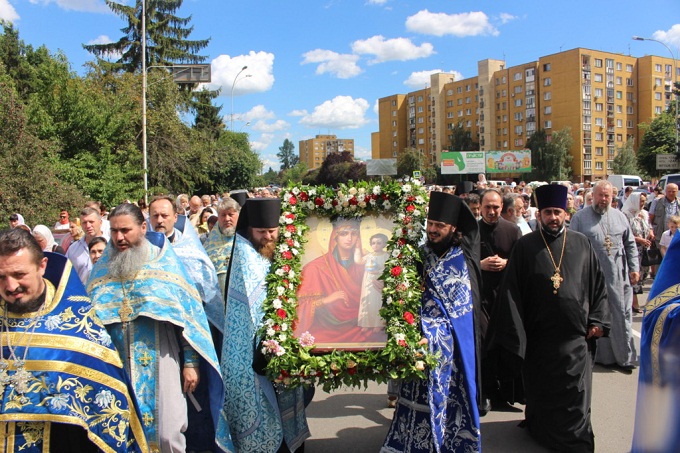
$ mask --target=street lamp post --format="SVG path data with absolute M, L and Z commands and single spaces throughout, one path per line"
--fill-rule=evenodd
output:
M 631 39 L 639 41 L 651 41 L 656 42 L 664 46 L 668 50 L 671 55 L 673 62 L 673 73 L 671 79 L 671 87 L 672 93 L 676 91 L 675 86 L 677 78 L 677 60 L 675 55 L 669 46 L 663 42 L 655 39 L 642 37 L 638 36 L 633 36 Z M 680 108 L 680 99 L 676 93 L 675 100 L 676 100 L 674 117 L 675 135 L 675 146 L 674 152 L 676 153 L 680 150 L 678 149 L 680 144 L 679 139 L 678 116 L 678 111 Z
M 248 66 L 243 66 L 241 70 L 238 72 L 233 81 L 231 88 L 231 95 L 230 93 L 231 100 L 231 104 L 230 125 L 230 129 L 233 133 L 234 127 L 233 129 L 234 111 L 234 88 L 236 84 L 241 73 L 247 69 L 248 69 Z M 250 73 L 249 75 L 245 75 L 245 77 L 251 77 Z
M 147 147 L 147 104 L 146 100 L 147 92 L 146 54 L 146 15 L 145 0 L 142 0 L 142 35 L 141 39 L 142 65 L 142 90 L 143 94 L 142 105 L 142 139 L 143 163 L 144 200 L 148 206 L 148 170 Z

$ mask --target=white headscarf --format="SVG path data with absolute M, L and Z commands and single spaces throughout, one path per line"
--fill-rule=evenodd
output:
M 47 244 L 43 250 L 44 251 L 52 252 L 56 245 L 57 245 L 55 240 L 51 231 L 47 226 L 43 225 L 36 225 L 32 231 L 41 235 L 47 242 Z
M 637 217 L 641 210 L 640 205 L 641 192 L 632 192 L 628 197 L 624 203 L 622 208 L 622 212 L 630 219 Z

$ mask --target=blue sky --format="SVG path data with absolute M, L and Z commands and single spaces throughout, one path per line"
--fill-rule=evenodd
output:
M 598 2 L 577 0 L 558 2 L 539 0 L 513 1 L 297 0 L 238 0 L 185 0 L 177 15 L 192 16 L 193 39 L 211 38 L 210 45 L 202 52 L 212 64 L 212 87 L 223 87 L 219 98 L 226 125 L 230 124 L 232 100 L 230 96 L 234 79 L 243 66 L 248 66 L 234 86 L 233 106 L 234 130 L 246 132 L 267 168 L 279 169 L 276 153 L 286 137 L 295 144 L 321 133 L 354 139 L 356 157 L 370 159 L 371 133 L 378 130 L 376 103 L 379 98 L 425 88 L 432 72 L 450 72 L 461 78 L 476 76 L 478 61 L 488 58 L 505 60 L 508 67 L 536 60 L 541 56 L 580 47 L 640 56 L 651 54 L 670 56 L 668 50 L 658 43 L 631 41 L 633 35 L 658 39 L 669 45 L 677 57 L 680 46 L 680 0 L 615 1 Z M 24 41 L 35 46 L 44 45 L 53 52 L 63 51 L 76 71 L 83 74 L 83 64 L 94 58 L 81 47 L 85 43 L 118 41 L 125 23 L 108 9 L 103 0 L 0 0 L 0 18 L 14 23 Z

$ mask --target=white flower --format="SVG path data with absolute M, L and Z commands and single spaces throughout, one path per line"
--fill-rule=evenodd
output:
M 285 332 L 286 331 L 288 330 L 288 324 L 286 323 L 282 323 L 281 326 L 281 331 Z
M 337 212 L 341 212 L 342 210 L 342 208 L 343 206 L 339 204 L 336 207 L 335 205 L 335 209 Z
M 58 394 L 51 398 L 49 403 L 52 408 L 56 410 L 61 410 L 68 407 L 68 402 L 69 398 L 68 395 L 64 394 Z
M 357 189 L 353 187 L 349 189 L 348 193 L 351 195 L 356 195 L 357 193 Z
M 290 238 L 292 236 L 290 232 L 286 230 L 284 233 L 284 237 L 286 238 Z
M 298 195 L 300 193 L 300 189 L 296 187 L 295 186 L 292 190 L 293 194 Z
M 282 286 L 277 286 L 276 290 L 278 295 L 280 296 L 284 294 L 285 292 L 285 288 Z
M 282 308 L 282 302 L 280 299 L 276 298 L 272 303 L 273 308 L 276 309 Z
M 285 348 L 283 347 L 279 347 L 278 349 L 277 347 L 276 353 L 275 351 L 276 356 L 281 356 L 285 354 L 286 352 Z
M 407 193 L 411 192 L 412 188 L 413 187 L 409 184 L 404 184 L 402 187 L 402 191 L 405 193 Z
M 282 268 L 278 268 L 275 272 L 276 275 L 280 277 L 282 277 L 284 274 L 284 272 Z
M 383 204 L 383 208 L 386 210 L 389 210 L 391 207 L 391 205 L 389 201 L 387 200 L 385 200 Z
M 365 201 L 362 201 L 358 203 L 358 206 L 361 208 L 366 208 L 367 205 Z
M 358 193 L 363 195 L 364 193 L 365 195 L 366 189 L 362 187 L 363 188 L 359 188 L 358 191 Z
M 268 337 L 272 337 L 274 336 L 276 331 L 272 328 L 268 328 L 266 332 Z
M 392 252 L 392 257 L 397 258 L 400 254 L 400 253 L 399 249 L 394 249 Z
M 348 207 L 349 205 L 349 201 L 345 200 L 343 200 L 341 204 L 343 208 L 344 207 Z
M 405 341 L 405 334 L 401 333 L 397 333 L 393 335 L 395 336 L 394 337 L 395 341 L 399 342 L 400 341 Z
M 326 201 L 323 206 L 324 209 L 328 210 L 332 208 L 333 207 L 331 202 L 327 201 Z
M 98 333 L 98 339 L 101 344 L 105 346 L 109 346 L 112 344 L 112 340 L 109 334 L 105 328 L 102 328 Z
M 280 342 L 284 342 L 287 338 L 287 335 L 282 333 L 279 336 L 279 340 Z
M 414 217 L 420 217 L 421 215 L 421 211 L 416 209 L 412 214 Z
M 290 270 L 288 273 L 288 277 L 289 279 L 293 279 L 295 276 L 296 275 L 294 270 Z
M 391 296 L 388 296 L 386 299 L 386 303 L 388 304 L 392 304 L 393 300 Z
M 293 223 L 293 219 L 288 217 L 284 217 L 284 223 L 287 224 L 291 224 Z
M 352 211 L 356 210 L 357 206 L 358 205 L 350 205 L 349 207 L 351 211 Z
M 291 194 L 287 192 L 285 193 L 283 198 L 286 203 L 289 202 L 290 198 L 291 198 Z
M 314 188 L 310 188 L 308 191 L 308 195 L 311 196 L 316 195 L 316 189 Z
M 419 360 L 415 362 L 415 366 L 417 370 L 422 371 L 425 369 L 425 365 L 424 361 L 420 360 Z
M 112 393 L 108 390 L 104 389 L 95 395 L 95 403 L 101 408 L 108 408 L 111 404 L 114 398 Z
M 399 213 L 398 216 L 398 220 L 402 221 L 403 219 L 404 221 L 405 215 L 404 213 L 403 213 Z
M 61 323 L 61 319 L 60 315 L 51 315 L 46 318 L 45 322 L 45 326 L 47 330 L 51 331 L 58 328 Z
M 279 250 L 280 252 L 284 252 L 289 250 L 289 246 L 285 243 L 283 243 L 279 245 Z
M 270 319 L 270 318 L 266 320 L 265 323 L 268 326 L 273 326 L 275 322 L 274 321 L 274 320 Z
M 381 192 L 381 187 L 379 186 L 374 186 L 372 191 L 374 195 L 379 195 Z
M 415 199 L 416 203 L 421 204 L 425 203 L 425 202 L 424 198 L 420 195 L 417 195 Z

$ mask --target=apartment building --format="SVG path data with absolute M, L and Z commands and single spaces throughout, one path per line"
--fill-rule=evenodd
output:
M 304 162 L 310 169 L 319 168 L 328 154 L 335 153 L 341 153 L 345 151 L 350 152 L 354 157 L 354 139 L 338 139 L 336 135 L 318 135 L 313 138 L 299 141 L 299 156 L 300 162 Z
M 432 74 L 429 88 L 405 94 L 392 95 L 379 100 L 379 132 L 372 134 L 372 158 L 391 158 L 407 147 L 421 150 L 430 165 L 438 165 L 440 153 L 450 148 L 453 128 L 460 127 L 469 132 L 482 151 L 522 150 L 530 136 L 542 128 L 550 139 L 551 133 L 568 127 L 574 142 L 571 150 L 573 179 L 582 181 L 606 178 L 611 171 L 613 160 L 618 149 L 632 138 L 636 151 L 642 134 L 639 124 L 650 122 L 667 108 L 672 99 L 672 79 L 680 80 L 680 74 L 672 59 L 651 55 L 638 58 L 631 56 L 581 48 L 540 57 L 535 61 L 506 68 L 505 61 L 489 59 L 478 62 L 478 76 L 456 81 L 452 74 Z

